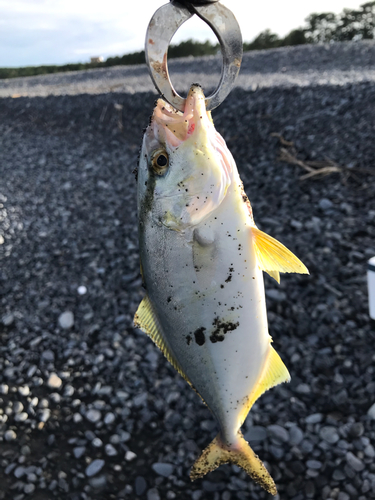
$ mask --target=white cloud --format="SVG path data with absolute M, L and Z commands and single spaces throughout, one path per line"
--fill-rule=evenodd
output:
M 106 57 L 137 51 L 143 48 L 145 34 L 148 23 L 156 8 L 167 0 L 108 0 L 104 1 L 86 0 L 0 0 L 0 66 L 13 66 L 47 64 L 63 64 L 69 62 L 86 62 L 90 56 L 99 55 Z M 222 0 L 234 13 L 239 21 L 244 40 L 250 41 L 260 32 L 267 28 L 283 36 L 292 29 L 302 25 L 306 16 L 313 12 L 341 11 L 344 7 L 356 8 L 363 2 L 354 0 L 316 0 L 312 1 L 290 0 L 269 0 L 265 2 L 249 2 L 242 0 Z M 192 19 L 179 29 L 173 41 L 177 43 L 188 38 L 194 38 L 202 41 L 208 38 L 214 41 L 215 37 L 208 27 L 198 19 Z

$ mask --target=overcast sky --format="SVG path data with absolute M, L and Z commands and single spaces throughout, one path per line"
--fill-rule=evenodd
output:
M 62 64 L 70 62 L 88 62 L 91 56 L 100 55 L 104 57 L 119 55 L 143 49 L 145 32 L 149 21 L 155 10 L 167 0 L 0 0 L 0 67 L 51 64 Z M 313 12 L 341 12 L 343 8 L 357 8 L 365 1 L 344 0 L 266 0 L 261 2 L 248 0 L 222 0 L 223 3 L 233 11 L 239 21 L 244 41 L 249 41 L 262 31 L 268 28 L 282 36 L 303 24 L 306 17 Z M 209 39 L 214 42 L 215 38 L 203 21 L 191 19 L 179 30 L 173 40 L 175 43 L 191 38 L 202 41 Z

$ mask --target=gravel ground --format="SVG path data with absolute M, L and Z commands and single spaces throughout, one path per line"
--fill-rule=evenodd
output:
M 94 94 L 108 89 L 107 74 L 133 72 L 134 84 L 127 93 L 113 93 L 0 99 L 0 450 L 0 498 L 8 500 L 92 499 L 199 500 L 254 500 L 271 498 L 236 467 L 227 465 L 191 484 L 187 473 L 195 458 L 217 433 L 211 414 L 145 335 L 132 327 L 132 317 L 142 296 L 137 247 L 135 166 L 143 128 L 147 125 L 156 94 L 137 91 L 148 84 L 144 67 L 40 77 L 1 83 L 3 92 L 47 95 L 60 78 L 60 93 L 78 93 L 91 84 Z M 367 500 L 375 498 L 375 329 L 367 314 L 366 260 L 375 254 L 375 126 L 374 43 L 287 49 L 249 54 L 244 63 L 255 68 L 243 88 L 237 88 L 213 114 L 216 125 L 234 154 L 259 227 L 285 243 L 310 268 L 311 276 L 284 276 L 280 286 L 266 277 L 270 330 L 275 346 L 292 375 L 292 381 L 263 394 L 250 413 L 243 429 L 254 449 L 268 465 L 279 489 L 279 499 Z M 300 176 L 306 173 L 300 166 L 278 161 L 281 146 L 304 162 L 331 159 L 343 168 L 343 172 L 301 181 Z M 194 62 L 174 63 L 189 83 Z M 257 89 L 257 75 L 261 73 L 265 84 Z

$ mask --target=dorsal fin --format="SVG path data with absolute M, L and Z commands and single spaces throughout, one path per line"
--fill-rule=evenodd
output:
M 305 265 L 289 250 L 285 246 L 275 239 L 260 230 L 254 226 L 251 228 L 255 250 L 259 267 L 273 277 L 276 281 L 280 282 L 279 272 L 290 273 L 309 274 L 309 272 Z
M 171 364 L 190 385 L 191 384 L 171 350 L 168 343 L 163 334 L 161 326 L 150 301 L 147 295 L 146 295 L 141 302 L 134 317 L 134 325 L 148 335 L 161 351 Z

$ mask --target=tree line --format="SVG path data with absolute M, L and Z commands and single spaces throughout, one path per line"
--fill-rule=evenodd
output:
M 340 42 L 345 41 L 355 41 L 375 38 L 375 0 L 361 5 L 358 10 L 344 9 L 339 15 L 329 12 L 320 14 L 314 13 L 308 16 L 304 26 L 293 30 L 282 38 L 268 30 L 261 32 L 253 41 L 244 43 L 244 51 L 259 50 L 293 45 Z M 145 62 L 145 55 L 144 50 L 121 56 L 109 57 L 104 62 L 86 63 L 76 63 L 61 65 L 53 65 L 31 66 L 16 68 L 0 68 L 0 79 L 17 77 L 32 76 L 50 73 L 73 71 L 122 65 L 130 65 L 141 64 Z M 188 40 L 176 45 L 170 45 L 168 53 L 168 58 L 174 58 L 190 56 L 213 55 L 219 51 L 219 44 L 214 44 L 209 41 L 203 42 Z

